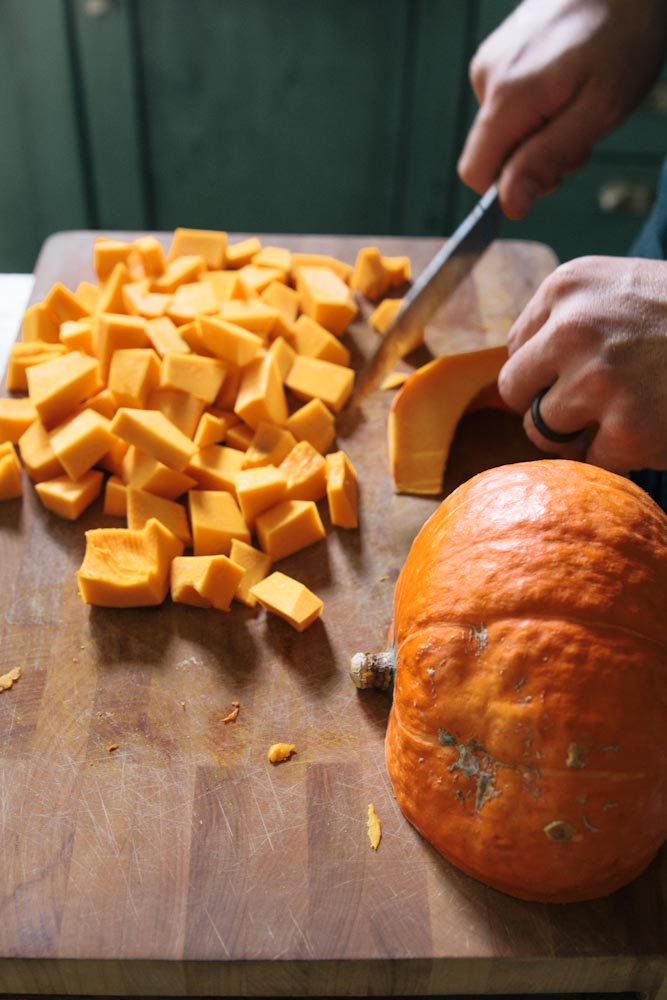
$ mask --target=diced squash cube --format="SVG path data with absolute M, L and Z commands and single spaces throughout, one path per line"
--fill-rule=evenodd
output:
M 49 435 L 53 451 L 67 474 L 72 480 L 76 480 L 91 469 L 111 448 L 114 440 L 110 430 L 110 421 L 92 409 L 83 409 L 52 430 Z
M 299 354 L 318 358 L 338 364 L 348 366 L 350 362 L 350 352 L 340 341 L 339 339 L 310 317 L 304 314 L 298 317 L 292 329 L 294 350 Z
M 325 496 L 327 489 L 326 463 L 324 457 L 307 441 L 302 441 L 296 444 L 280 464 L 280 469 L 287 477 L 287 498 L 294 500 L 307 500 L 318 501 Z
M 104 494 L 103 513 L 109 516 L 127 518 L 127 488 L 118 475 L 111 475 L 107 480 L 105 485 Z
M 303 631 L 322 615 L 323 601 L 301 583 L 281 572 L 275 571 L 251 588 L 250 593 L 265 609 L 281 617 L 299 632 Z
M 203 413 L 197 426 L 194 436 L 194 441 L 197 447 L 201 448 L 211 444 L 216 444 L 220 443 L 224 440 L 227 429 L 227 422 L 224 417 L 216 415 L 208 411 Z
M 323 267 L 333 271 L 347 284 L 349 284 L 353 271 L 353 266 L 330 255 L 305 252 L 293 252 L 291 260 L 292 264 L 292 280 L 296 282 L 299 269 L 303 267 Z
M 255 434 L 255 430 L 241 421 L 228 428 L 225 437 L 225 442 L 228 446 L 244 452 L 250 447 Z
M 150 346 L 146 330 L 147 322 L 144 318 L 119 314 L 101 313 L 96 317 L 93 334 L 94 352 L 99 361 L 101 377 L 106 382 L 112 357 L 115 351 L 122 349 L 135 348 L 144 348 Z
M 267 352 L 274 360 L 281 378 L 284 382 L 292 366 L 296 353 L 294 349 L 284 337 L 280 336 L 273 340 Z
M 263 338 L 239 325 L 217 317 L 200 316 L 195 321 L 203 342 L 212 354 L 220 359 L 241 367 L 248 365 L 256 357 L 263 346 Z
M 117 263 L 110 276 L 100 288 L 98 299 L 96 305 L 97 310 L 102 313 L 122 314 L 126 309 L 123 288 L 132 281 L 127 265 L 123 263 Z
M 86 280 L 79 282 L 75 291 L 75 295 L 85 308 L 90 312 L 91 316 L 96 311 L 99 294 L 99 286 Z
M 116 399 L 110 389 L 106 388 L 85 400 L 80 407 L 93 410 L 110 420 L 114 415 L 118 408 L 118 404 Z
M 237 365 L 227 362 L 228 366 L 228 370 L 220 392 L 215 402 L 216 408 L 233 412 L 238 392 L 243 376 L 243 369 Z
M 196 281 L 181 284 L 174 292 L 170 303 L 166 311 L 167 315 L 178 325 L 194 320 L 199 314 L 215 314 L 219 308 L 219 303 L 212 286 L 208 282 Z
M 193 437 L 202 414 L 207 406 L 205 400 L 188 392 L 178 389 L 163 387 L 157 387 L 150 396 L 148 402 L 148 408 L 158 410 L 189 438 Z
M 0 501 L 19 498 L 22 494 L 22 468 L 14 444 L 9 441 L 0 442 Z
M 95 394 L 100 388 L 99 366 L 96 360 L 79 352 L 68 352 L 62 356 L 27 369 L 28 392 L 30 400 L 45 426 L 50 428 L 61 422 L 85 399 Z
M 246 524 L 236 501 L 231 493 L 220 490 L 191 490 L 188 495 L 190 521 L 193 538 L 194 555 L 224 554 L 229 556 L 232 540 L 236 538 L 250 544 L 251 540 L 250 532 Z
M 243 466 L 244 454 L 238 450 L 228 446 L 217 444 L 211 444 L 199 449 L 192 457 L 187 467 L 187 473 L 195 479 L 199 488 L 210 490 L 224 490 L 234 494 L 237 475 Z
M 152 393 L 161 380 L 161 364 L 157 353 L 151 348 L 126 348 L 117 350 L 111 358 L 107 384 L 108 388 L 113 394 L 119 406 L 145 408 Z
M 119 263 L 126 265 L 129 257 L 136 248 L 132 242 L 104 237 L 96 240 L 93 249 L 93 266 L 99 281 L 104 282 L 110 277 L 114 269 Z
M 247 543 L 235 538 L 231 543 L 230 557 L 235 563 L 243 568 L 244 572 L 242 577 L 238 584 L 235 597 L 239 601 L 249 607 L 256 607 L 257 600 L 250 592 L 251 588 L 267 576 L 271 570 L 272 562 L 270 557 Z
M 326 456 L 326 492 L 331 523 L 344 528 L 357 528 L 359 523 L 358 514 L 358 489 L 356 472 L 348 456 L 341 450 Z
M 197 449 L 192 440 L 188 437 L 160 411 L 121 407 L 114 416 L 111 425 L 111 432 L 151 455 L 160 462 L 177 471 L 183 471 Z
M 243 421 L 256 429 L 261 421 L 284 425 L 289 414 L 281 377 L 274 357 L 268 354 L 252 362 L 244 369 L 237 395 L 234 410 Z
M 174 231 L 171 243 L 167 253 L 167 261 L 170 262 L 176 258 L 186 256 L 197 255 L 203 258 L 208 268 L 219 269 L 223 267 L 228 239 L 226 231 L 220 231 L 177 227 Z
M 29 367 L 49 361 L 66 353 L 67 348 L 62 344 L 34 340 L 26 342 L 18 341 L 11 347 L 5 379 L 7 390 L 11 392 L 22 392 L 27 391 L 27 379 L 26 372 Z
M 267 245 L 263 247 L 252 257 L 251 264 L 258 267 L 269 268 L 275 269 L 281 272 L 285 281 L 288 277 L 291 269 L 291 253 L 289 249 L 280 246 Z
M 161 387 L 176 389 L 188 392 L 209 404 L 213 404 L 219 393 L 227 372 L 227 365 L 218 358 L 203 357 L 193 353 L 168 353 L 163 358 L 160 376 Z
M 331 332 L 338 335 L 344 332 L 357 314 L 357 306 L 348 287 L 342 279 L 330 268 L 301 266 L 297 272 L 297 289 L 300 295 L 302 311 Z
M 396 317 L 403 303 L 403 298 L 385 298 L 378 304 L 369 317 L 369 323 L 378 333 L 385 333 Z
M 129 485 L 126 490 L 128 528 L 135 530 L 141 530 L 152 518 L 156 518 L 187 546 L 191 545 L 192 539 L 186 510 L 184 506 L 173 500 L 167 499 Z
M 262 290 L 261 295 L 262 301 L 272 308 L 278 310 L 289 327 L 295 322 L 299 312 L 299 294 L 296 289 L 289 286 L 282 281 L 273 281 Z
M 249 301 L 241 300 L 230 300 L 221 304 L 220 309 L 220 317 L 227 322 L 237 325 L 259 335 L 264 339 L 272 333 L 278 317 L 278 311 L 267 304 L 260 297 Z
M 56 282 L 51 287 L 43 301 L 44 306 L 51 312 L 59 324 L 68 320 L 77 320 L 89 315 L 89 311 L 80 299 L 60 282 Z
M 235 483 L 236 496 L 244 518 L 248 526 L 252 530 L 257 516 L 286 499 L 287 495 L 287 477 L 284 471 L 272 465 L 267 465 L 254 468 L 243 469 L 238 472 Z
M 328 408 L 336 413 L 340 412 L 351 395 L 354 382 L 354 370 L 350 368 L 327 361 L 302 355 L 296 355 L 294 362 L 285 380 L 285 384 L 297 398 L 304 400 L 319 398 Z
M 278 280 L 285 280 L 287 273 L 283 270 L 271 267 L 258 266 L 250 262 L 239 269 L 239 276 L 247 292 L 254 294 L 258 294 L 272 282 Z
M 124 528 L 98 528 L 86 532 L 86 547 L 83 562 L 77 574 L 80 595 L 86 604 L 110 607 L 152 606 L 161 604 L 168 593 L 172 560 L 183 554 L 183 543 L 156 519 L 151 519 L 141 531 Z
M 278 314 L 277 319 L 270 331 L 271 337 L 282 336 L 291 343 L 291 329 L 299 314 L 300 302 L 300 297 L 297 291 L 293 288 L 281 281 L 274 281 L 261 292 L 261 299 L 269 307 L 276 310 Z
M 360 248 L 357 255 L 353 272 L 350 282 L 350 287 L 371 300 L 376 301 L 386 293 L 391 283 L 391 275 L 385 267 L 381 253 L 376 246 Z
M 296 440 L 289 430 L 276 424 L 261 421 L 256 428 L 252 439 L 247 448 L 243 468 L 252 468 L 272 464 L 277 466 L 296 444 Z
M 42 303 L 34 303 L 27 308 L 23 316 L 21 328 L 21 339 L 26 342 L 37 340 L 45 342 L 57 342 L 59 338 L 60 322 L 57 316 Z
M 316 505 L 313 501 L 285 500 L 257 517 L 256 524 L 257 537 L 261 547 L 275 562 L 325 538 L 325 531 Z
M 66 321 L 60 325 L 59 339 L 64 348 L 70 351 L 78 351 L 93 356 L 94 352 L 93 317 L 91 317 L 75 321 Z
M 139 282 L 128 282 L 123 285 L 121 291 L 122 301 L 125 311 L 129 314 L 142 317 L 148 320 L 163 317 L 172 301 L 172 295 L 164 293 L 150 291 L 150 280 L 146 279 Z
M 252 259 L 261 249 L 261 243 L 258 237 L 250 237 L 233 244 L 228 244 L 225 256 L 225 266 L 228 268 L 239 268 L 249 264 Z
M 411 261 L 409 256 L 402 255 L 400 256 L 382 256 L 382 264 L 389 275 L 391 287 L 399 287 L 407 283 L 411 280 Z
M 153 348 L 161 358 L 169 353 L 187 353 L 191 352 L 191 346 L 184 339 L 173 321 L 168 316 L 160 316 L 153 319 L 149 319 L 146 324 L 146 333 Z
M 330 448 L 335 439 L 336 432 L 335 417 L 321 399 L 315 397 L 293 412 L 287 420 L 286 426 L 298 441 L 308 440 L 318 452 L 323 454 Z
M 8 398 L 1 397 L 0 402 L 0 440 L 6 440 L 16 444 L 24 433 L 37 418 L 38 414 L 32 402 L 28 397 Z
M 127 484 L 171 500 L 176 499 L 197 485 L 195 479 L 185 473 L 172 469 L 160 462 L 152 456 L 130 445 L 123 462 L 122 473 L 123 481 Z
M 64 474 L 64 470 L 53 450 L 48 432 L 41 421 L 37 417 L 25 430 L 18 440 L 18 445 L 22 463 L 27 472 L 30 479 L 34 483 L 57 478 Z
M 116 436 L 112 435 L 112 443 L 109 449 L 95 464 L 96 468 L 101 469 L 114 475 L 121 476 L 122 472 L 124 458 L 130 446 L 124 441 Z
M 148 235 L 138 237 L 134 241 L 134 247 L 138 252 L 141 258 L 146 276 L 151 277 L 156 277 L 164 272 L 166 264 L 164 250 L 161 243 L 155 236 Z
M 246 293 L 237 271 L 221 270 L 208 270 L 200 275 L 199 280 L 210 284 L 213 289 L 217 302 L 221 304 L 231 299 L 244 298 Z
M 206 271 L 206 261 L 201 254 L 190 254 L 175 258 L 168 262 L 163 273 L 152 280 L 151 291 L 168 294 L 173 294 L 181 284 L 197 280 L 201 274 Z
M 35 490 L 45 508 L 60 517 L 67 520 L 76 520 L 97 498 L 101 493 L 104 476 L 100 470 L 91 469 L 74 482 L 66 475 L 36 483 Z
M 228 612 L 245 570 L 226 555 L 209 555 L 207 556 L 182 556 L 173 560 L 171 568 L 171 596 L 173 601 L 203 607 L 210 607 Z

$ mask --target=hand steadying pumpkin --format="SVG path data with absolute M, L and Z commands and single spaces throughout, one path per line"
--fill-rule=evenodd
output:
M 509 218 L 522 218 L 536 199 L 554 189 L 566 175 L 584 164 L 594 143 L 618 125 L 638 103 L 658 73 L 665 48 L 667 5 L 661 0 L 570 0 L 525 0 L 481 46 L 470 65 L 470 79 L 480 107 L 459 162 L 461 180 L 481 192 L 500 176 L 500 202 Z
M 510 330 L 508 344 L 510 357 L 500 373 L 498 385 L 501 396 L 510 407 L 525 414 L 524 424 L 528 437 L 541 449 L 567 457 L 581 459 L 620 473 L 645 467 L 667 469 L 667 262 L 601 257 L 586 257 L 561 265 L 540 287 Z M 531 402 L 540 388 L 551 386 L 539 409 L 548 426 L 563 432 L 588 428 L 573 444 L 555 445 L 545 440 L 536 429 L 530 413 Z

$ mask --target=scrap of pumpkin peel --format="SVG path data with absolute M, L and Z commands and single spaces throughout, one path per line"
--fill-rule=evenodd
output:
M 267 755 L 269 761 L 274 764 L 280 763 L 288 760 L 293 755 L 296 750 L 295 745 L 281 742 L 270 745 Z
M 19 666 L 10 669 L 7 673 L 0 675 L 0 692 L 10 689 L 13 685 L 21 676 L 21 667 Z
M 375 811 L 373 804 L 369 804 L 368 809 L 368 818 L 367 823 L 368 835 L 372 849 L 377 850 L 381 840 L 382 833 L 380 821 Z

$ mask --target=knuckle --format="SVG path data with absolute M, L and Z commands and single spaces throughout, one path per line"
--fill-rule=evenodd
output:
M 512 374 L 511 367 L 505 366 L 501 370 L 498 376 L 497 383 L 498 392 L 506 404 L 512 408 L 516 408 L 515 403 L 515 381 Z

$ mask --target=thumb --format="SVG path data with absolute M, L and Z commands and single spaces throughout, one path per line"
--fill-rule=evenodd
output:
M 502 170 L 500 180 L 500 201 L 508 218 L 517 219 L 523 218 L 536 200 L 556 189 L 564 177 L 583 166 L 587 160 L 593 145 L 602 134 L 600 107 L 590 92 L 582 91 L 575 100 L 522 143 L 507 160 Z

